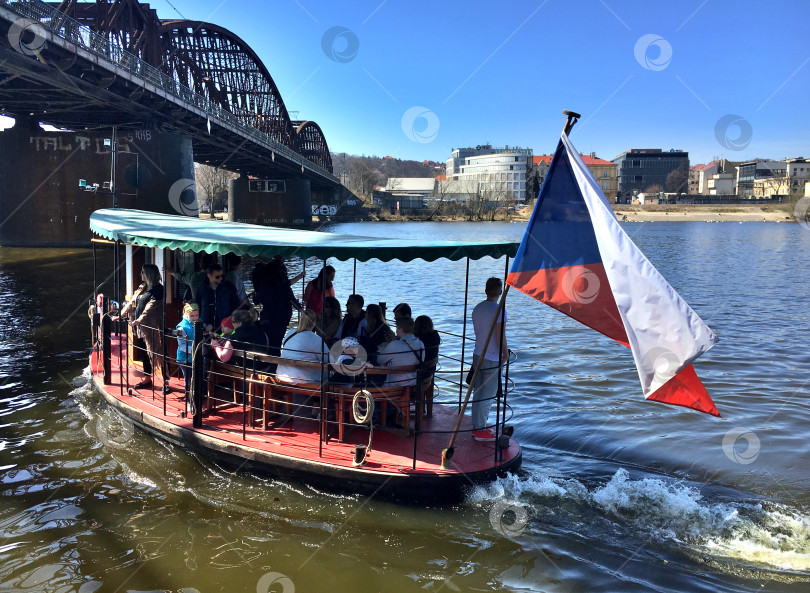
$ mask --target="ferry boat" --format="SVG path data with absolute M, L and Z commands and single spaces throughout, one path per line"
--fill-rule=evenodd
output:
M 493 480 L 521 466 L 521 449 L 508 424 L 509 360 L 501 369 L 503 385 L 492 408 L 494 442 L 475 441 L 469 414 L 464 413 L 471 391 L 464 378 L 471 369 L 472 347 L 467 331 L 469 261 L 489 257 L 510 259 L 518 251 L 518 242 L 431 242 L 358 236 L 269 227 L 124 209 L 106 209 L 93 212 L 90 221 L 94 247 L 103 246 L 113 250 L 115 268 L 97 288 L 90 312 L 94 342 L 90 360 L 94 383 L 106 402 L 143 431 L 237 469 L 303 482 L 332 491 L 369 494 L 399 501 L 448 503 L 461 500 L 473 485 Z M 200 321 L 195 329 L 192 354 L 193 377 L 188 399 L 175 357 L 177 339 L 172 331 L 180 320 L 182 307 L 181 284 L 171 274 L 183 265 L 188 268 L 202 253 L 272 259 L 276 257 L 348 261 L 393 261 L 424 260 L 424 265 L 466 264 L 465 285 L 457 288 L 465 320 L 459 331 L 443 334 L 443 342 L 455 347 L 441 347 L 435 372 L 422 364 L 409 367 L 367 367 L 349 384 L 332 382 L 327 367 L 335 365 L 334 357 L 320 362 L 302 362 L 258 352 L 239 351 L 240 365 L 222 363 L 204 338 Z M 159 327 L 147 328 L 159 336 L 151 386 L 140 388 L 144 354 L 134 345 L 132 324 L 116 317 L 121 301 L 135 292 L 143 264 L 152 263 L 160 269 L 165 290 Z M 319 384 L 285 382 L 271 372 L 277 364 L 316 367 L 321 370 Z M 374 387 L 368 377 L 415 371 L 416 385 Z M 303 397 L 313 402 L 307 411 L 296 404 Z M 368 411 L 379 410 L 376 420 Z

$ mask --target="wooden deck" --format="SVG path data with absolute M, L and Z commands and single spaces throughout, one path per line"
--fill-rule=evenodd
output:
M 247 469 L 282 475 L 299 476 L 308 481 L 319 476 L 332 481 L 336 478 L 345 478 L 348 489 L 364 484 L 370 489 L 378 489 L 390 484 L 402 492 L 437 487 L 460 488 L 491 479 L 519 466 L 521 455 L 519 444 L 511 438 L 509 448 L 502 451 L 502 460 L 495 462 L 495 444 L 473 441 L 469 416 L 463 419 L 450 469 L 441 468 L 441 452 L 447 445 L 457 417 L 457 406 L 434 404 L 432 417 L 423 416 L 420 435 L 374 428 L 371 449 L 364 465 L 355 468 L 352 464 L 356 445 L 369 443 L 369 429 L 359 425 L 346 426 L 343 442 L 337 440 L 338 425 L 327 421 L 325 440 L 321 440 L 321 426 L 318 420 L 292 419 L 282 427 L 263 430 L 260 422 L 251 427 L 249 411 L 241 404 L 212 412 L 204 417 L 202 428 L 193 428 L 190 413 L 186 414 L 182 376 L 169 378 L 169 385 L 175 390 L 166 395 L 165 414 L 161 380 L 156 375 L 153 388 L 129 391 L 128 387 L 142 380 L 142 373 L 131 366 L 127 383 L 126 368 L 119 367 L 120 340 L 118 336 L 112 335 L 112 383 L 104 386 L 98 352 L 93 352 L 90 361 L 96 384 L 107 401 L 145 430 L 189 448 L 211 453 L 213 457 Z M 121 352 L 121 362 L 125 364 L 126 352 Z M 411 416 L 411 428 L 415 422 L 415 411 Z

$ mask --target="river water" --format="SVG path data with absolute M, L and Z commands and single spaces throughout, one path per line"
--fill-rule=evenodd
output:
M 810 361 L 808 326 L 810 232 L 795 223 L 626 223 L 626 230 L 660 271 L 720 337 L 720 343 L 694 365 L 724 419 L 643 400 L 629 350 L 514 291 L 508 296 L 508 341 L 519 357 L 510 372 L 516 383 L 509 397 L 525 459 L 520 473 L 473 492 L 463 504 L 447 508 L 418 508 L 317 491 L 304 485 L 232 472 L 136 431 L 125 440 L 105 438 L 106 428 L 119 420 L 89 387 L 87 301 L 94 283 L 90 251 L 0 249 L 0 590 L 78 592 L 109 591 L 258 592 L 521 591 L 810 591 L 810 413 L 807 402 Z M 440 330 L 459 326 L 465 263 L 416 261 L 406 264 L 358 263 L 357 288 L 369 301 L 410 302 L 415 314 L 429 313 Z M 504 223 L 336 224 L 328 230 L 376 236 L 520 239 L 525 225 Z M 481 299 L 485 277 L 502 274 L 504 260 L 471 263 L 471 304 Z M 352 290 L 352 263 L 330 262 L 337 268 L 336 289 L 341 300 Z M 108 256 L 101 254 L 99 276 L 111 270 Z

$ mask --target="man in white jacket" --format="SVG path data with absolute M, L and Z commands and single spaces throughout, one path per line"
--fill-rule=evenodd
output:
M 423 362 L 425 349 L 424 344 L 413 334 L 414 328 L 414 320 L 410 317 L 397 320 L 396 325 L 397 338 L 386 345 L 377 353 L 377 366 L 391 366 L 395 367 L 415 365 Z M 414 370 L 409 372 L 388 375 L 385 385 L 416 385 L 417 372 Z

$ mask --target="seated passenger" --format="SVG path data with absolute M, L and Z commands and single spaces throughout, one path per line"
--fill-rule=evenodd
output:
M 258 314 L 255 309 L 246 310 L 241 309 L 234 312 L 232 316 L 233 332 L 227 339 L 219 338 L 212 341 L 218 356 L 222 361 L 238 366 L 242 366 L 242 357 L 236 351 L 243 351 L 263 353 L 267 353 L 268 345 L 267 337 L 257 324 Z
M 316 330 L 318 334 L 323 336 L 327 344 L 331 346 L 336 340 L 336 336 L 342 320 L 342 313 L 339 301 L 334 297 L 326 297 L 324 300 L 324 310 L 319 324 Z
M 284 338 L 282 344 L 281 357 L 285 359 L 318 362 L 325 361 L 324 371 L 328 370 L 328 348 L 321 338 L 314 331 L 316 317 L 314 312 L 306 309 L 301 315 L 297 329 L 290 330 Z M 317 368 L 305 368 L 282 362 L 278 367 L 276 373 L 278 380 L 293 383 L 310 383 L 319 384 L 321 380 L 321 370 Z
M 398 338 L 381 349 L 377 356 L 377 365 L 398 367 L 418 364 L 424 361 L 425 349 L 424 344 L 414 334 L 414 320 L 410 318 L 402 318 L 396 322 L 397 329 L 396 333 Z M 387 375 L 385 386 L 398 385 L 416 385 L 417 371 L 415 369 L 408 372 Z
M 372 364 L 377 364 L 376 359 L 380 348 L 388 342 L 392 341 L 395 337 L 394 333 L 384 319 L 381 308 L 375 304 L 371 304 L 367 307 L 365 318 L 366 322 L 366 326 L 358 339 L 359 343 L 366 351 L 368 357 L 368 361 Z
M 343 319 L 336 335 L 339 340 L 348 337 L 358 337 L 362 334 L 366 327 L 365 312 L 363 309 L 364 299 L 361 295 L 353 294 L 348 297 L 346 304 L 346 314 Z
M 441 338 L 439 334 L 434 328 L 431 318 L 425 315 L 421 315 L 416 318 L 414 322 L 414 335 L 421 340 L 425 348 L 425 353 L 424 362 L 429 362 L 434 361 L 438 358 L 439 346 L 441 342 Z
M 393 310 L 395 323 L 399 319 L 412 317 L 412 313 L 411 308 L 408 304 L 403 302 L 395 306 Z

